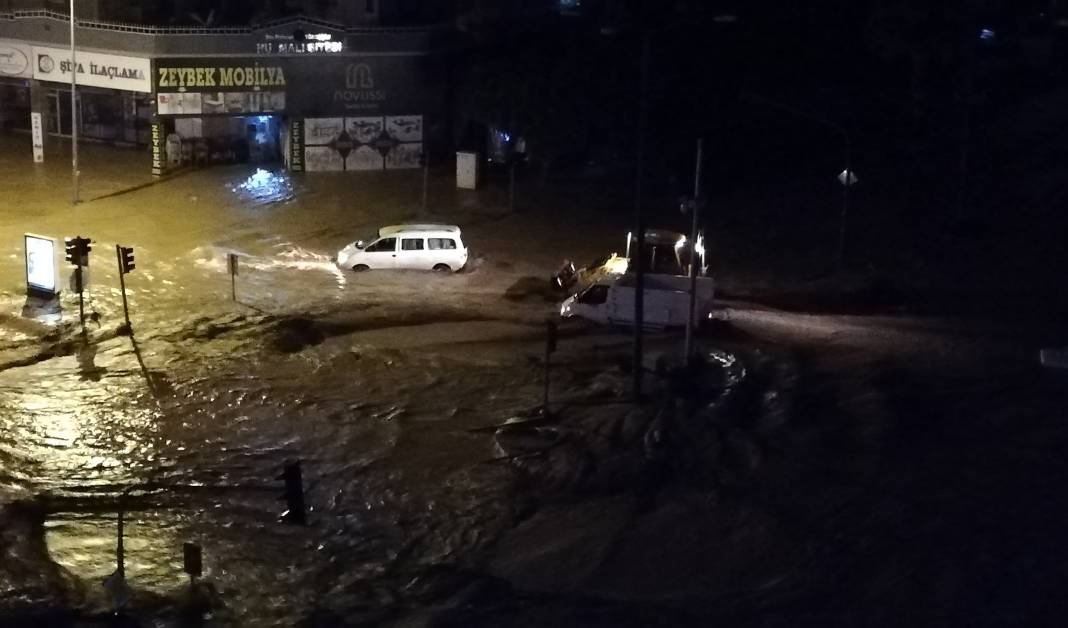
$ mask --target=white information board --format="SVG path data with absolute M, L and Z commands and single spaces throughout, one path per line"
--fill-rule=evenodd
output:
M 42 114 L 39 112 L 31 112 L 31 119 L 32 142 L 33 156 L 34 163 L 42 163 L 44 160 L 44 146 Z
M 456 152 L 456 165 L 457 189 L 477 189 L 478 181 L 478 154 L 471 152 Z
M 59 282 L 58 265 L 55 239 L 31 234 L 25 234 L 25 258 L 27 287 L 30 292 L 39 292 L 55 295 L 59 290 Z

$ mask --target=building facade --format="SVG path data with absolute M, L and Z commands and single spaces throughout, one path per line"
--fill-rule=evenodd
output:
M 36 146 L 43 134 L 70 135 L 73 122 L 82 138 L 150 147 L 152 172 L 161 173 L 177 166 L 235 161 L 282 162 L 293 170 L 374 170 L 418 167 L 429 142 L 448 142 L 447 58 L 452 39 L 448 27 L 410 27 L 354 26 L 303 17 L 286 18 L 256 26 L 143 26 L 78 19 L 75 29 L 75 57 L 71 60 L 70 23 L 65 14 L 39 10 L 0 12 L 0 127 L 34 132 Z M 71 71 L 76 77 L 74 117 L 71 113 Z

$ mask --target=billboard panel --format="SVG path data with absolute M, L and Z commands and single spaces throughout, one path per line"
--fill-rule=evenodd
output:
M 41 292 L 54 294 L 59 291 L 59 279 L 56 255 L 56 239 L 29 234 L 25 234 L 25 262 L 27 287 L 30 292 Z

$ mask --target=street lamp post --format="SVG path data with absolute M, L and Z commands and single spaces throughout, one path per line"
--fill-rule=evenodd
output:
M 635 223 L 636 245 L 631 259 L 634 263 L 635 281 L 632 393 L 635 402 L 640 402 L 642 395 L 643 357 L 644 291 L 645 264 L 644 259 L 645 228 L 642 207 L 642 182 L 644 171 L 644 157 L 648 104 L 647 88 L 650 58 L 650 31 L 643 32 L 640 67 L 639 109 L 635 186 Z
M 684 349 L 685 362 L 689 366 L 693 366 L 693 341 L 696 312 L 697 276 L 698 254 L 697 249 L 700 205 L 701 207 L 701 186 L 703 151 L 703 139 L 699 138 L 697 144 L 694 190 L 694 198 L 687 204 L 692 216 L 692 224 L 690 246 L 689 293 L 689 304 Z
M 75 1 L 70 0 L 70 18 L 71 80 L 71 115 L 72 137 L 72 204 L 77 204 L 79 200 L 79 180 L 77 143 L 78 139 L 77 111 L 76 88 L 77 84 L 76 77 L 77 71 L 75 41 Z
M 844 269 L 846 228 L 849 206 L 849 192 L 852 185 L 853 173 L 851 167 L 851 144 L 849 134 L 843 129 L 839 130 L 843 134 L 845 146 L 845 168 L 843 186 L 843 202 L 840 219 L 838 247 L 837 250 L 837 267 L 840 274 Z

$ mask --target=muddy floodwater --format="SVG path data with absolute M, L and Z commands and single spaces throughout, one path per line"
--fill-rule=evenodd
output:
M 94 626 L 107 624 L 118 599 L 132 623 L 149 626 L 497 626 L 1060 625 L 1066 606 L 1059 584 L 1068 580 L 1068 510 L 1065 499 L 1068 392 L 1062 373 L 1041 368 L 1035 359 L 1042 344 L 1064 340 L 1063 330 L 973 317 L 925 317 L 898 311 L 845 315 L 797 307 L 782 310 L 729 296 L 698 340 L 704 366 L 695 375 L 678 375 L 679 333 L 647 333 L 643 399 L 631 398 L 630 332 L 564 320 L 550 378 L 550 416 L 542 415 L 545 323 L 559 312 L 546 280 L 564 257 L 586 261 L 618 249 L 627 225 L 616 213 L 580 212 L 584 200 L 571 197 L 510 213 L 498 188 L 461 195 L 444 170 L 431 178 L 432 208 L 419 208 L 418 176 L 399 173 L 291 177 L 276 169 L 238 166 L 190 172 L 152 182 L 141 154 L 102 147 L 86 148 L 83 203 L 73 207 L 54 181 L 65 180 L 62 160 L 28 164 L 28 138 L 2 136 L 0 173 L 0 626 Z M 461 273 L 352 272 L 332 262 L 339 248 L 388 224 L 414 220 L 461 224 L 472 261 Z M 83 328 L 75 295 L 66 288 L 56 308 L 26 299 L 22 234 L 93 237 Z M 283 465 L 301 462 L 308 525 L 284 523 Z M 125 328 L 114 246 L 134 246 L 137 267 L 126 279 L 132 331 Z M 201 546 L 204 570 L 193 592 L 183 568 L 183 543 Z M 122 512 L 125 586 L 115 584 L 118 513 Z M 228 256 L 237 255 L 238 275 L 229 275 Z

